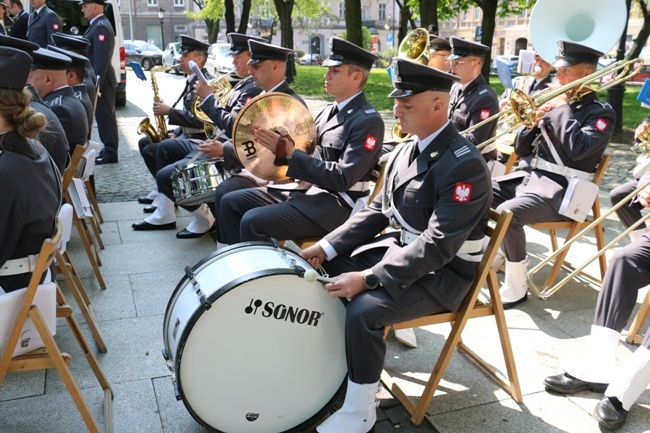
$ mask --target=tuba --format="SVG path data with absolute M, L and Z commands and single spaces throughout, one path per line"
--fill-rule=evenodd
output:
M 137 133 L 146 135 L 149 139 L 151 143 L 157 143 L 167 138 L 168 133 L 165 119 L 163 115 L 154 115 L 156 125 L 155 129 L 148 117 L 143 119 L 139 124 L 137 128 Z M 155 76 L 155 73 L 159 71 L 167 71 L 175 68 L 173 67 L 156 66 L 150 69 L 151 84 L 154 94 L 153 103 L 162 101 L 159 94 L 159 90 Z
M 426 29 L 418 28 L 406 35 L 400 44 L 398 50 L 398 57 L 414 61 L 426 65 L 428 64 L 429 56 L 428 45 L 429 47 L 429 35 Z

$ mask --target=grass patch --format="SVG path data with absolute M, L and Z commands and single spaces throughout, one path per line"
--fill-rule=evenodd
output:
M 330 101 L 335 100 L 324 91 L 324 75 L 327 71 L 327 67 L 315 66 L 296 65 L 297 73 L 292 88 L 300 95 L 320 98 Z M 393 101 L 387 97 L 392 89 L 386 69 L 382 68 L 373 68 L 370 72 L 370 76 L 365 88 L 366 95 L 371 104 L 379 111 L 391 111 L 393 107 Z M 650 113 L 648 109 L 641 107 L 640 102 L 636 99 L 640 90 L 639 86 L 628 85 L 624 94 L 623 109 L 624 116 L 623 121 L 623 136 L 626 137 L 632 133 L 639 123 L 645 119 Z M 490 84 L 499 96 L 503 93 L 503 87 L 497 77 L 490 77 Z M 599 92 L 598 98 L 607 102 L 607 91 Z

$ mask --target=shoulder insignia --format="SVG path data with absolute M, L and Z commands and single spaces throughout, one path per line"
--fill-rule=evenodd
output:
M 599 131 L 602 132 L 607 128 L 608 124 L 608 123 L 605 119 L 601 118 L 598 118 L 595 124 L 595 128 Z
M 98 39 L 100 42 L 104 42 L 105 40 L 105 36 L 104 34 L 100 34 L 98 35 Z
M 373 108 L 371 109 L 366 109 L 365 112 L 367 114 L 377 113 L 377 110 Z
M 57 23 L 53 23 L 53 25 L 52 26 L 55 31 L 58 31 L 59 29 L 59 24 Z
M 469 146 L 465 145 L 463 146 L 459 148 L 454 151 L 455 156 L 458 158 L 470 152 Z
M 469 184 L 461 182 L 457 182 L 454 188 L 454 193 L 453 191 L 452 199 L 457 202 L 468 202 L 471 198 L 471 194 L 473 186 Z
M 486 89 L 484 89 L 478 92 L 480 93 L 477 94 L 482 95 L 488 92 L 488 90 Z
M 610 104 L 604 101 L 603 101 L 596 99 L 594 102 L 598 103 L 600 105 L 604 108 L 610 109 L 612 108 Z

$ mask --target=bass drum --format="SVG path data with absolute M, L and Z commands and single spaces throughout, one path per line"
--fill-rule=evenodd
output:
M 347 374 L 344 341 L 345 307 L 340 300 L 329 297 L 319 281 L 309 282 L 300 276 L 306 269 L 312 269 L 308 262 L 292 251 L 275 245 L 255 242 L 237 244 L 213 254 L 187 271 L 170 298 L 164 318 L 163 336 L 165 346 L 163 354 L 171 371 L 177 399 L 182 399 L 188 411 L 201 424 L 215 431 L 234 433 L 257 433 L 292 432 L 303 430 L 318 421 L 334 404 L 344 391 Z

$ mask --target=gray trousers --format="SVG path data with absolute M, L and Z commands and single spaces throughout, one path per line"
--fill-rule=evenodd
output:
M 424 287 L 416 284 L 408 288 L 398 299 L 394 299 L 381 287 L 374 290 L 364 291 L 346 304 L 345 336 L 346 356 L 349 377 L 354 383 L 367 384 L 378 382 L 384 366 L 386 343 L 383 337 L 385 327 L 408 320 L 447 311 L 447 309 L 438 303 Z M 360 271 L 371 267 L 381 261 L 387 248 L 374 248 L 352 256 L 346 254 L 338 256 L 331 261 L 326 261 L 323 265 L 328 274 L 334 276 L 346 272 Z
M 520 179 L 514 179 L 500 182 L 493 180 L 493 198 L 492 207 L 500 212 L 506 209 L 513 211 L 513 217 L 504 237 L 502 247 L 508 262 L 520 262 L 526 259 L 527 255 L 526 248 L 526 238 L 524 226 L 537 223 L 560 221 L 566 221 L 570 219 L 557 213 L 552 203 L 538 195 L 527 192 L 518 196 L 515 191 L 520 184 Z
M 95 112 L 95 117 L 100 139 L 105 147 L 100 151 L 100 155 L 104 158 L 118 160 L 118 154 L 119 138 L 115 112 L 115 99 L 116 87 L 112 85 L 102 83 L 100 90 L 101 95 L 97 100 L 97 104 Z
M 639 289 L 650 284 L 650 238 L 646 235 L 640 239 L 629 244 L 615 252 L 610 262 L 599 294 L 595 313 L 594 324 L 621 332 L 627 324 L 631 316 L 636 303 Z M 646 334 L 643 345 L 650 349 L 650 329 Z

